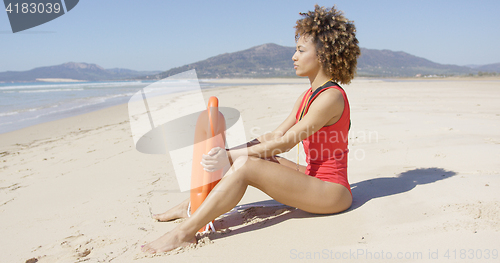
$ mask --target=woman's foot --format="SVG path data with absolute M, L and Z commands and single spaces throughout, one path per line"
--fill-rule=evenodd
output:
M 161 222 L 164 222 L 173 220 L 181 218 L 187 218 L 187 211 L 189 204 L 189 199 L 188 199 L 175 207 L 161 214 L 154 214 L 152 217 L 157 220 Z
M 167 252 L 174 249 L 179 247 L 183 247 L 187 246 L 191 244 L 196 244 L 197 240 L 196 240 L 195 236 L 189 236 L 182 233 L 178 230 L 174 229 L 174 230 L 166 234 L 154 241 L 143 246 L 141 250 L 144 252 L 154 254 L 154 253 Z

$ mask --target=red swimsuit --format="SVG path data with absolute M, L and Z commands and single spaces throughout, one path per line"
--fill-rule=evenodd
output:
M 341 92 L 344 99 L 344 110 L 339 120 L 332 125 L 323 127 L 303 141 L 304 149 L 306 156 L 307 167 L 305 174 L 313 176 L 321 180 L 340 184 L 344 186 L 351 192 L 347 177 L 348 143 L 348 134 L 350 122 L 350 110 L 348 100 L 344 90 L 334 83 L 329 82 L 324 90 L 331 88 L 335 88 Z M 296 116 L 297 123 L 304 106 L 305 108 L 304 116 L 309 107 L 314 100 L 322 91 L 314 96 L 307 105 L 304 105 L 306 98 L 310 96 L 311 90 L 310 88 L 302 100 L 301 106 Z

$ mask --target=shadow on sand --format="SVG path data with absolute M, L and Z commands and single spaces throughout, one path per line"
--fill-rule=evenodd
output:
M 433 183 L 456 175 L 456 172 L 450 171 L 440 168 L 417 168 L 419 169 L 410 170 L 402 173 L 394 177 L 384 177 L 367 180 L 351 184 L 351 189 L 353 196 L 353 202 L 350 208 L 346 212 L 356 209 L 363 205 L 371 199 L 393 195 L 410 191 L 418 185 Z
M 239 206 L 217 219 L 214 223 L 217 229 L 223 229 L 221 232 L 207 234 L 212 239 L 216 239 L 230 236 L 271 226 L 293 218 L 305 218 L 329 216 L 309 213 L 295 208 L 284 205 L 274 200 L 268 200 Z M 419 168 L 404 172 L 394 177 L 382 177 L 363 181 L 351 184 L 351 189 L 353 196 L 353 202 L 350 208 L 342 213 L 347 213 L 362 206 L 367 202 L 375 198 L 379 198 L 406 192 L 411 190 L 418 185 L 433 183 L 456 175 L 456 172 L 450 171 L 440 168 Z M 235 229 L 230 231 L 226 229 Z

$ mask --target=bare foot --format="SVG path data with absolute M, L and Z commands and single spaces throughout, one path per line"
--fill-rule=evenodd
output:
M 154 241 L 143 246 L 141 250 L 144 252 L 150 253 L 152 254 L 162 252 L 167 252 L 176 248 L 180 247 L 184 247 L 197 242 L 195 236 L 190 236 L 182 234 L 178 231 L 174 229 L 173 231 L 167 233 L 161 237 Z
M 173 220 L 181 218 L 187 218 L 187 211 L 189 203 L 189 199 L 185 201 L 184 201 L 178 205 L 167 211 L 161 214 L 154 214 L 152 217 L 157 220 L 161 222 L 164 222 Z

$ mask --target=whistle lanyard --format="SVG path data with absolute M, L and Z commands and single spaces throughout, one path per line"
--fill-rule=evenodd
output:
M 302 102 L 300 108 L 299 108 L 301 113 L 299 117 L 298 121 L 300 121 L 306 113 L 309 104 L 310 104 L 314 94 L 315 95 L 322 90 L 324 85 L 333 80 L 331 79 L 330 79 L 317 88 L 314 93 L 312 92 L 312 88 L 310 88 Z M 299 171 L 299 163 L 300 145 L 300 141 L 297 145 L 297 155 L 296 170 Z

